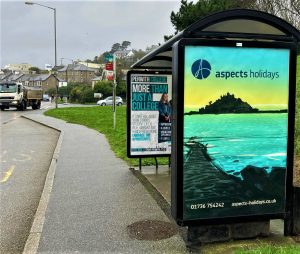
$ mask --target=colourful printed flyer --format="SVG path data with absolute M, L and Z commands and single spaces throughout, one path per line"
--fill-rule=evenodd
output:
M 171 152 L 171 129 L 172 111 L 171 107 L 172 99 L 172 75 L 152 74 L 131 74 L 130 77 L 130 149 L 130 156 L 147 156 L 151 155 L 155 156 L 164 155 L 168 156 Z

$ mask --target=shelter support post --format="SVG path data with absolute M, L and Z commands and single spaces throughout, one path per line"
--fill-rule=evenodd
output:
M 140 157 L 139 160 L 139 170 L 142 171 L 142 161 Z
M 300 235 L 300 187 L 295 187 L 294 190 L 294 194 L 293 215 L 293 219 L 292 234 L 295 235 Z
M 156 173 L 158 169 L 158 164 L 157 157 L 154 157 L 155 161 L 156 169 Z

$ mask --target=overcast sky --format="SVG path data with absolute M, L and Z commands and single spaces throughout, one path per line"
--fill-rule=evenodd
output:
M 116 42 L 120 43 L 125 40 L 132 42 L 132 48 L 137 49 L 144 49 L 148 46 L 153 44 L 162 43 L 164 34 L 171 34 L 175 31 L 170 22 L 170 14 L 172 10 L 178 11 L 180 4 L 180 0 L 166 1 L 99 1 L 34 1 L 44 5 L 48 5 L 57 9 L 57 60 L 59 65 L 62 58 L 69 58 L 74 60 L 81 59 L 81 60 L 92 59 L 96 56 L 110 49 L 112 44 Z M 44 68 L 45 64 L 54 64 L 54 33 L 53 10 L 36 5 L 25 5 L 25 1 L 5 1 L 1 0 L 1 58 L 0 62 L 1 68 L 10 63 L 29 63 L 34 66 Z M 67 60 L 62 60 L 64 64 L 71 63 Z

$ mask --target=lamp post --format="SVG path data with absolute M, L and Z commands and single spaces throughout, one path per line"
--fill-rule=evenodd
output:
M 25 2 L 26 5 L 37 5 L 53 10 L 54 14 L 54 39 L 55 55 L 55 62 L 54 69 L 57 66 L 57 54 L 56 37 L 56 8 L 52 8 L 52 7 L 41 4 L 34 2 Z M 58 96 L 58 84 L 56 84 L 56 98 L 55 103 L 56 109 L 58 106 L 57 102 Z M 54 74 L 57 74 L 55 73 L 56 71 L 54 70 Z M 55 75 L 54 75 L 55 77 L 57 76 Z

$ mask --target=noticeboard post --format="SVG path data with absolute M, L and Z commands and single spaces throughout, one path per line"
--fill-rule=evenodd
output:
M 172 98 L 172 76 L 169 72 L 129 71 L 127 75 L 127 155 L 129 158 L 140 157 L 150 157 L 170 156 L 171 152 L 171 130 L 172 112 L 171 108 Z
M 173 58 L 175 62 L 173 70 L 174 86 L 173 90 L 174 106 L 173 139 L 178 141 L 172 148 L 172 214 L 179 225 L 188 225 L 225 223 L 277 218 L 284 218 L 287 211 L 287 200 L 291 199 L 290 189 L 292 185 L 293 163 L 293 140 L 294 128 L 296 47 L 294 43 L 246 42 L 217 40 L 183 39 L 173 47 Z

